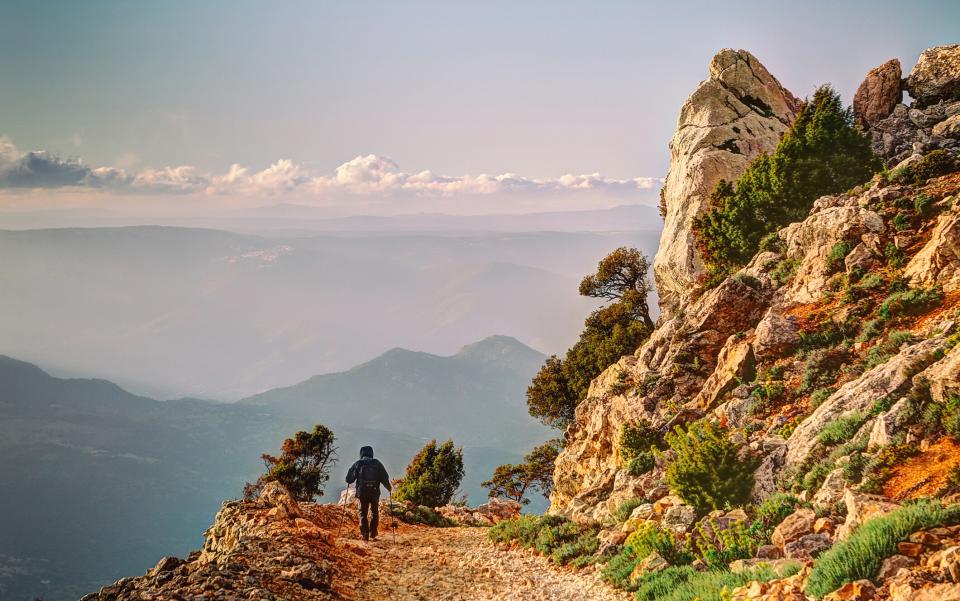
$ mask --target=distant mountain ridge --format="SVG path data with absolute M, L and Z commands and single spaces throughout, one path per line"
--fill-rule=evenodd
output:
M 238 404 L 263 406 L 290 415 L 308 417 L 323 415 L 329 422 L 360 424 L 379 430 L 404 433 L 427 438 L 451 437 L 459 443 L 491 445 L 521 452 L 528 449 L 531 442 L 549 437 L 549 430 L 523 414 L 525 410 L 522 393 L 546 356 L 507 336 L 494 336 L 464 347 L 457 354 L 447 357 L 395 348 L 370 361 L 346 371 L 315 376 L 293 386 L 276 389 L 241 400 Z M 378 407 L 378 411 L 369 411 L 370 406 Z
M 348 371 L 316 376 L 291 387 L 266 392 L 243 403 L 221 403 L 191 399 L 160 401 L 131 393 L 104 379 L 56 378 L 34 364 L 0 355 L 0 482 L 15 493 L 0 496 L 0 599 L 42 598 L 46 601 L 69 601 L 124 574 L 141 572 L 165 555 L 182 555 L 199 543 L 199 537 L 224 499 L 239 497 L 243 483 L 254 479 L 262 471 L 261 452 L 277 452 L 283 437 L 321 422 L 336 433 L 339 458 L 324 500 L 337 498 L 344 472 L 362 444 L 372 444 L 395 478 L 428 437 L 451 437 L 465 448 L 466 477 L 462 488 L 478 503 L 486 494 L 479 484 L 500 463 L 519 461 L 522 453 L 551 434 L 525 412 L 524 389 L 544 356 L 510 336 L 494 336 L 469 345 L 449 357 L 396 348 Z M 545 507 L 542 497 L 534 506 Z

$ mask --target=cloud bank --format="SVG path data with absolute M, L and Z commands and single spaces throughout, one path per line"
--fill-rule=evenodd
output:
M 96 189 L 132 194 L 186 194 L 252 196 L 274 196 L 294 194 L 318 198 L 349 195 L 408 195 L 444 197 L 466 195 L 489 195 L 515 192 L 528 194 L 593 191 L 611 195 L 628 195 L 662 186 L 662 178 L 643 177 L 624 179 L 607 178 L 595 173 L 541 179 L 524 177 L 516 174 L 446 176 L 425 170 L 414 173 L 403 171 L 392 159 L 372 154 L 358 156 L 338 166 L 332 173 L 317 174 L 288 159 L 282 159 L 257 172 L 235 163 L 223 174 L 205 173 L 189 165 L 130 171 L 117 167 L 89 167 L 78 158 L 62 158 L 43 150 L 22 152 L 7 137 L 0 137 L 0 190 L 55 189 Z

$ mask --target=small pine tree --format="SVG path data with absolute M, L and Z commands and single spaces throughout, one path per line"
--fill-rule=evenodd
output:
M 244 488 L 244 497 L 249 498 L 257 496 L 267 482 L 276 481 L 283 485 L 296 500 L 308 503 L 323 494 L 323 487 L 329 479 L 329 472 L 336 461 L 335 437 L 333 431 L 318 423 L 311 432 L 303 431 L 296 432 L 293 437 L 284 440 L 279 458 L 265 453 L 261 456 L 267 468 L 267 472 L 254 483 L 247 483 Z
M 497 467 L 490 480 L 481 483 L 482 487 L 489 488 L 489 497 L 501 497 L 514 500 L 524 505 L 529 504 L 530 500 L 526 495 L 530 490 L 538 490 L 548 499 L 553 487 L 553 475 L 554 465 L 563 441 L 555 439 L 536 447 L 524 457 L 524 464 L 506 464 Z
M 398 481 L 394 489 L 393 497 L 401 501 L 410 501 L 416 505 L 434 508 L 450 503 L 460 484 L 464 475 L 463 452 L 461 447 L 454 447 L 451 439 L 440 445 L 434 440 L 422 448 L 414 457 L 409 465 L 403 478 Z
M 790 223 L 804 219 L 817 197 L 844 191 L 866 181 L 883 166 L 871 150 L 870 139 L 855 125 L 852 109 L 843 107 L 839 96 L 828 84 L 816 89 L 812 100 L 805 103 L 772 155 L 759 155 L 734 184 L 722 180 L 710 195 L 710 209 L 694 220 L 693 229 L 697 246 L 712 281 L 747 263 L 758 250 L 764 237 Z
M 760 462 L 754 456 L 743 455 L 741 447 L 732 441 L 726 428 L 706 420 L 701 420 L 690 425 L 686 431 L 678 427 L 666 437 L 666 442 L 676 455 L 667 467 L 665 477 L 672 491 L 702 514 L 715 510 L 742 505 L 748 502 L 754 482 L 753 474 Z
M 588 315 L 579 339 L 562 360 L 555 356 L 550 357 L 535 377 L 527 391 L 529 413 L 550 426 L 563 429 L 573 420 L 575 407 L 586 395 L 591 381 L 605 369 L 625 355 L 634 352 L 649 335 L 653 328 L 647 301 L 652 286 L 648 280 L 649 260 L 636 249 L 623 247 L 617 249 L 601 260 L 595 273 L 584 278 L 579 289 L 583 296 L 606 299 L 612 302 Z

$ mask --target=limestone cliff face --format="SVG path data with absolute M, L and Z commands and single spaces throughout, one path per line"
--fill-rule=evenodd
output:
M 721 179 L 734 180 L 759 153 L 772 151 L 794 118 L 800 102 L 777 81 L 753 55 L 743 50 L 724 49 L 713 58 L 709 67 L 709 77 L 701 83 L 681 108 L 676 131 L 670 143 L 671 164 L 663 191 L 666 212 L 664 226 L 654 265 L 662 313 L 668 316 L 685 300 L 698 276 L 704 271 L 694 246 L 690 231 L 693 218 L 706 208 L 710 193 Z
M 617 454 L 617 441 L 623 424 L 641 418 L 664 433 L 676 425 L 710 415 L 741 433 L 748 448 L 764 459 L 755 476 L 755 497 L 762 498 L 784 488 L 783 474 L 805 470 L 824 426 L 835 419 L 865 416 L 856 433 L 875 448 L 885 445 L 903 425 L 907 395 L 922 377 L 937 403 L 956 388 L 960 346 L 956 342 L 960 321 L 960 254 L 958 250 L 960 171 L 922 184 L 893 184 L 881 176 L 855 190 L 817 199 L 807 219 L 780 229 L 781 250 L 760 252 L 746 267 L 700 297 L 691 297 L 699 265 L 690 237 L 690 221 L 704 208 L 709 192 L 720 178 L 735 178 L 754 155 L 773 149 L 795 114 L 797 103 L 749 53 L 724 50 L 711 63 L 711 75 L 685 103 L 671 148 L 673 159 L 665 190 L 668 214 L 655 269 L 665 312 L 649 340 L 634 354 L 621 359 L 595 379 L 565 435 L 566 445 L 556 462 L 551 512 L 575 518 L 607 520 L 622 501 L 639 497 L 655 503 L 669 492 L 664 484 L 662 458 L 649 473 L 631 476 Z M 960 113 L 960 101 L 950 99 L 953 54 L 943 51 L 944 64 L 932 64 L 930 56 L 914 72 L 937 73 L 939 88 L 927 82 L 922 103 L 909 107 L 898 104 L 900 89 L 864 84 L 860 104 L 874 140 L 886 144 L 885 160 L 908 165 L 930 150 L 943 150 L 960 160 L 960 135 L 951 138 L 950 120 Z M 930 305 L 927 315 L 889 325 L 912 330 L 909 344 L 890 350 L 879 366 L 870 347 L 884 341 L 882 336 L 855 343 L 863 324 L 878 314 L 880 303 L 903 282 L 940 291 L 943 303 Z M 818 385 L 833 392 L 814 407 L 799 386 L 811 353 L 797 355 L 797 347 L 832 327 L 854 329 L 845 336 L 844 367 Z M 756 373 L 774 366 L 781 371 L 789 400 L 769 416 L 758 405 Z M 811 498 L 834 504 L 849 484 L 838 468 Z M 922 194 L 932 198 L 932 212 L 893 219 Z M 886 287 L 872 293 L 855 287 L 862 274 L 871 274 Z M 876 78 L 899 67 L 892 61 L 867 77 Z M 833 255 L 840 243 L 851 251 L 839 263 Z M 890 264 L 890 253 L 903 255 L 900 264 Z M 825 352 L 835 343 L 813 348 Z

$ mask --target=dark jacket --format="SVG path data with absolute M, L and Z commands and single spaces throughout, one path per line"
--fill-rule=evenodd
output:
M 388 474 L 385 468 L 381 462 L 373 457 L 372 447 L 363 447 L 361 450 L 361 458 L 351 466 L 347 474 L 346 479 L 347 485 L 357 482 L 357 486 L 358 494 L 361 492 L 363 483 L 357 481 L 361 474 L 361 470 L 369 478 L 371 473 L 376 481 L 388 490 L 392 490 Z M 377 494 L 379 494 L 379 485 L 377 488 Z

